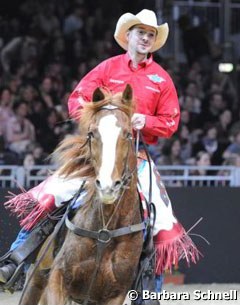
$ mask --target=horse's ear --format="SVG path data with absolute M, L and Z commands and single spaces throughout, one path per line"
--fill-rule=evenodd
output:
M 124 90 L 123 94 L 122 98 L 123 96 L 123 100 L 128 101 L 132 100 L 133 93 L 132 91 L 132 87 L 128 84 L 127 84 Z
M 98 102 L 104 100 L 105 96 L 104 94 L 99 87 L 93 92 L 93 94 L 92 101 L 94 102 Z

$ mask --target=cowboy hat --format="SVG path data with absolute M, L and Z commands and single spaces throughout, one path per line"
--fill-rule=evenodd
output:
M 153 28 L 157 31 L 156 35 L 156 39 L 154 44 L 150 51 L 153 52 L 161 48 L 165 43 L 168 36 L 169 30 L 167 22 L 161 25 L 157 25 L 157 19 L 155 13 L 150 10 L 144 9 L 135 15 L 128 13 L 123 14 L 119 19 L 117 23 L 114 35 L 114 37 L 117 42 L 124 50 L 128 50 L 128 43 L 126 35 L 127 31 L 133 26 L 141 24 L 149 26 Z

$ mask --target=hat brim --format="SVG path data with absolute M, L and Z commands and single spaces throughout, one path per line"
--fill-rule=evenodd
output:
M 132 27 L 136 25 L 141 24 L 149 26 L 153 28 L 157 31 L 156 39 L 150 51 L 151 52 L 153 52 L 161 48 L 165 43 L 167 39 L 169 32 L 169 28 L 167 23 L 158 26 L 154 26 L 150 24 L 144 23 L 138 18 L 134 15 L 130 13 L 126 13 L 119 18 L 114 35 L 114 37 L 117 42 L 123 49 L 127 51 L 128 47 L 128 43 L 126 35 L 127 31 Z

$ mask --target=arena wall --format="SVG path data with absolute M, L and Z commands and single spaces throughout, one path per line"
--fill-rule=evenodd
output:
M 201 216 L 204 219 L 193 229 L 191 233 L 200 234 L 210 242 L 210 246 L 205 243 L 201 238 L 193 235 L 192 237 L 194 241 L 203 255 L 199 263 L 188 268 L 185 262 L 180 262 L 179 270 L 185 274 L 185 282 L 188 283 L 240 283 L 239 267 L 240 247 L 240 188 L 169 188 L 168 192 L 174 207 L 175 214 L 187 231 Z M 3 205 L 8 190 L 3 188 L 0 192 L 0 255 L 4 254 L 14 239 L 19 229 L 18 221 L 6 211 Z M 18 191 L 10 190 L 13 192 Z

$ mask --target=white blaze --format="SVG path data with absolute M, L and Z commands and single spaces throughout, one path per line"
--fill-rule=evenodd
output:
M 99 126 L 99 132 L 101 137 L 102 145 L 102 162 L 99 173 L 99 178 L 102 188 L 111 187 L 112 185 L 112 180 L 111 176 L 114 168 L 116 155 L 116 146 L 118 137 L 120 133 L 121 128 L 116 125 L 118 119 L 114 116 L 116 115 L 111 114 L 100 119 Z

